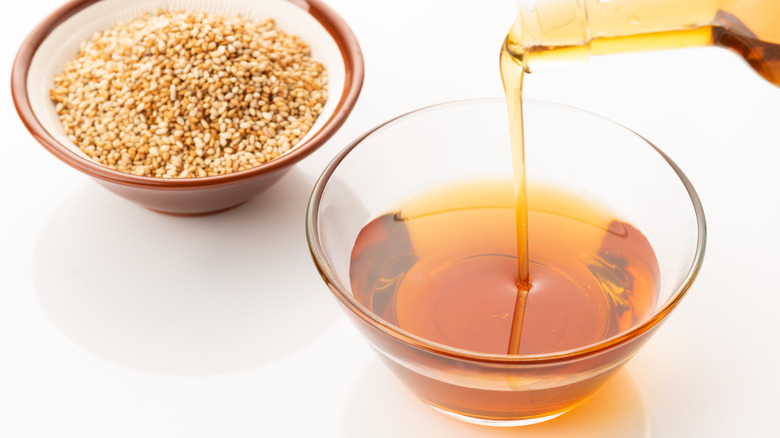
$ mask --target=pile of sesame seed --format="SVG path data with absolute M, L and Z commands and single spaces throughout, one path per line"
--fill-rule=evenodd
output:
M 327 73 L 322 65 L 311 58 L 309 46 L 297 36 L 285 34 L 276 28 L 273 21 L 255 22 L 236 16 L 231 17 L 191 11 L 159 11 L 118 25 L 107 31 L 98 33 L 82 46 L 79 55 L 66 65 L 62 74 L 56 76 L 50 95 L 66 134 L 87 156 L 110 168 L 137 175 L 170 178 L 202 177 L 226 174 L 252 168 L 277 157 L 294 147 L 311 128 L 327 100 Z

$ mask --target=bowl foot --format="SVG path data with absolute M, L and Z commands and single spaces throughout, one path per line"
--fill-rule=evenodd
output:
M 498 420 L 473 417 L 453 412 L 431 405 L 436 410 L 450 417 L 466 422 L 483 426 L 500 427 L 514 427 L 531 425 L 547 421 L 556 418 L 570 410 L 559 412 L 547 416 L 524 419 L 516 419 Z

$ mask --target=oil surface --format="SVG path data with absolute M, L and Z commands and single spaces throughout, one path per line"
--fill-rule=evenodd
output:
M 510 181 L 478 181 L 444 188 L 412 199 L 397 211 L 379 217 L 364 227 L 355 244 L 351 262 L 351 282 L 356 299 L 387 321 L 411 333 L 434 342 L 475 352 L 505 354 L 510 341 L 518 292 L 518 266 L 514 192 Z M 653 309 L 657 296 L 658 268 L 654 253 L 645 237 L 633 226 L 617 219 L 610 211 L 594 202 L 551 187 L 531 185 L 528 189 L 528 256 L 530 267 L 530 285 L 524 310 L 523 331 L 518 354 L 553 353 L 590 345 L 626 330 L 644 319 Z

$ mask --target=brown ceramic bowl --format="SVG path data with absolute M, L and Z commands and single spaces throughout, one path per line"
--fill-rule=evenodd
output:
M 363 59 L 358 42 L 348 26 L 334 11 L 319 0 L 152 0 L 145 1 L 116 0 L 72 0 L 55 11 L 40 23 L 23 42 L 14 62 L 11 81 L 13 98 L 19 116 L 37 141 L 62 161 L 90 176 L 115 193 L 154 211 L 179 215 L 196 215 L 218 212 L 241 204 L 273 184 L 297 162 L 310 154 L 327 141 L 344 122 L 354 106 L 361 89 L 364 75 Z M 311 46 L 313 57 L 325 65 L 329 76 L 329 97 L 323 111 L 307 136 L 292 149 L 279 157 L 254 168 L 226 175 L 195 178 L 158 178 L 137 176 L 112 170 L 88 158 L 65 135 L 49 96 L 54 76 L 62 71 L 64 64 L 76 56 L 80 45 L 97 31 L 108 29 L 116 23 L 140 16 L 143 11 L 153 11 L 158 8 L 172 10 L 186 9 L 231 15 L 237 13 L 252 19 L 273 18 L 280 29 L 299 36 Z

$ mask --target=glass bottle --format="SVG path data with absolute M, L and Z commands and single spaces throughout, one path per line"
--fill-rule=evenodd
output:
M 591 55 L 648 50 L 660 50 L 685 47 L 718 46 L 730 49 L 741 55 L 758 74 L 780 87 L 780 0 L 527 0 L 520 2 L 520 12 L 507 38 L 507 48 L 512 56 L 523 62 L 525 70 L 529 72 L 546 62 L 587 59 Z

